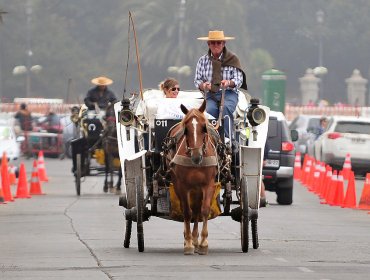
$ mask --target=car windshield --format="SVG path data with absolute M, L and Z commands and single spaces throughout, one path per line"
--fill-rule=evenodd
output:
M 370 123 L 360 122 L 338 122 L 335 128 L 335 132 L 346 133 L 351 133 L 366 134 L 370 134 Z
M 0 127 L 0 140 L 7 140 L 11 139 L 11 137 L 10 128 L 8 127 Z

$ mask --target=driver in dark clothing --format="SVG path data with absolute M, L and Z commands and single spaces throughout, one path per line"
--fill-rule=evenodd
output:
M 84 101 L 85 105 L 87 106 L 89 110 L 95 110 L 97 105 L 100 109 L 106 109 L 109 103 L 114 103 L 118 100 L 117 99 L 115 95 L 112 91 L 108 89 L 108 85 L 112 84 L 113 82 L 112 80 L 106 77 L 103 76 L 92 79 L 91 82 L 95 85 L 97 85 L 95 87 L 89 90 Z

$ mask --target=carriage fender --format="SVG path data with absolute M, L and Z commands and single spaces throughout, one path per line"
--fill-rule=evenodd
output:
M 143 150 L 139 152 L 131 155 L 126 158 L 126 160 L 131 161 L 143 156 L 144 155 L 146 154 L 147 150 Z

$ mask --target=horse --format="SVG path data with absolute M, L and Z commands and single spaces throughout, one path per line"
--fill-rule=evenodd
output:
M 102 145 L 104 152 L 105 174 L 104 188 L 104 192 L 107 192 L 109 188 L 111 192 L 114 192 L 114 188 L 117 195 L 121 194 L 122 171 L 120 166 L 116 167 L 114 165 L 114 159 L 119 159 L 119 154 L 117 138 L 116 119 L 115 120 L 114 104 L 110 104 L 106 109 L 104 118 L 105 122 L 103 135 L 102 140 Z M 113 178 L 114 170 L 118 168 L 118 180 L 115 187 L 113 187 Z
M 215 193 L 215 181 L 218 169 L 216 145 L 216 141 L 210 132 L 212 128 L 204 114 L 206 106 L 205 100 L 199 109 L 192 109 L 188 110 L 182 103 L 180 107 L 185 116 L 181 122 L 170 129 L 168 136 L 175 138 L 176 145 L 166 156 L 166 164 L 169 168 L 169 171 L 176 195 L 179 199 L 184 218 L 184 255 L 191 255 L 195 252 L 202 255 L 208 254 L 208 220 L 210 212 L 212 199 Z M 198 240 L 199 235 L 198 228 L 198 221 L 203 223 L 201 234 L 200 243 Z M 195 223 L 191 232 L 191 222 Z

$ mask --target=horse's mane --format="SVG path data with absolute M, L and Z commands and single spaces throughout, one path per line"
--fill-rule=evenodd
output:
M 183 120 L 181 121 L 181 125 L 184 126 L 187 121 L 191 118 L 194 117 L 194 116 L 205 120 L 206 124 L 207 122 L 207 118 L 204 113 L 201 112 L 197 109 L 194 108 L 190 110 L 189 111 L 185 116 Z

